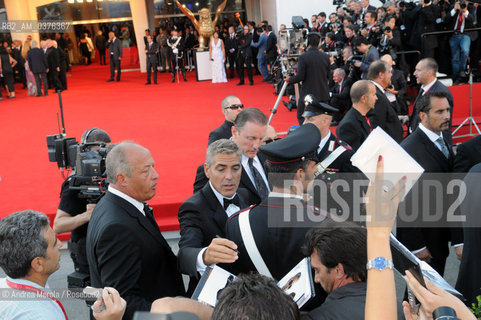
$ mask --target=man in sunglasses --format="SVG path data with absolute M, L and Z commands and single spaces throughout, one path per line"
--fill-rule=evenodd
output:
M 222 100 L 221 105 L 225 120 L 223 124 L 211 132 L 210 132 L 208 140 L 208 146 L 215 141 L 222 139 L 230 139 L 232 135 L 231 129 L 237 116 L 243 108 L 243 105 L 238 97 L 234 96 L 228 96 Z

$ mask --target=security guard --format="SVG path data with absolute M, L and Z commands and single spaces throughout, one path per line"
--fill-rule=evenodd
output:
M 230 271 L 236 273 L 246 273 L 250 271 L 256 271 L 279 280 L 304 258 L 301 248 L 303 244 L 305 234 L 309 228 L 322 221 L 326 218 L 312 207 L 308 206 L 304 199 L 309 183 L 313 181 L 317 160 L 316 151 L 319 145 L 321 134 L 314 124 L 305 124 L 284 138 L 260 147 L 261 152 L 267 157 L 264 165 L 272 188 L 268 198 L 259 204 L 232 216 L 226 224 L 226 237 L 236 243 L 238 247 L 238 260 L 232 265 Z M 321 290 L 319 297 L 326 297 Z
M 319 130 L 322 137 L 317 149 L 317 170 L 313 187 L 309 191 L 311 200 L 313 205 L 322 211 L 331 215 L 341 215 L 346 214 L 346 220 L 353 220 L 353 207 L 352 205 L 355 193 L 353 181 L 361 179 L 365 179 L 365 177 L 357 168 L 353 166 L 350 160 L 353 154 L 352 148 L 346 143 L 340 140 L 330 131 L 330 127 L 333 116 L 339 110 L 327 104 L 320 102 L 313 95 L 309 94 L 304 98 L 305 110 L 303 116 L 305 119 L 305 123 L 313 123 Z M 333 197 L 333 188 L 338 196 Z M 339 201 L 339 197 L 344 201 Z

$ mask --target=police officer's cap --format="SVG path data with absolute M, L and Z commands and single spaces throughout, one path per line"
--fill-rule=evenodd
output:
M 273 164 L 286 164 L 298 161 L 302 161 L 308 159 L 312 159 L 313 161 L 317 161 L 316 152 L 321 139 L 320 131 L 314 124 L 308 123 L 303 125 L 285 138 L 281 139 L 260 147 L 260 151 L 267 156 L 267 161 Z
M 304 100 L 305 110 L 303 114 L 302 115 L 303 117 L 307 117 L 314 116 L 322 114 L 332 115 L 337 112 L 339 112 L 340 111 L 336 108 L 331 106 L 325 103 L 319 102 L 317 98 L 313 95 L 309 94 L 305 96 Z

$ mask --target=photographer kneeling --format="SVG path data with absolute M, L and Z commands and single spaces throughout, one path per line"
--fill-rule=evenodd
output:
M 61 189 L 59 206 L 54 220 L 53 229 L 57 234 L 71 232 L 69 244 L 69 248 L 74 265 L 75 271 L 88 276 L 89 270 L 86 254 L 86 238 L 88 223 L 96 203 L 100 199 L 90 199 L 81 195 L 81 190 L 71 188 L 71 182 L 78 172 L 74 171 L 63 183 Z M 81 139 L 81 145 L 86 145 L 86 150 L 97 152 L 100 148 L 109 144 L 111 140 L 108 134 L 103 130 L 96 128 L 91 128 L 84 132 Z M 82 286 L 80 283 L 76 286 Z

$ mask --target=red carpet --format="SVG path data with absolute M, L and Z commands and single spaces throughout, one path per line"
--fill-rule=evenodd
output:
M 176 220 L 178 206 L 191 195 L 195 171 L 198 165 L 204 161 L 208 133 L 223 122 L 220 103 L 225 96 L 237 95 L 246 106 L 256 106 L 269 115 L 276 98 L 272 86 L 260 82 L 261 78 L 256 76 L 254 86 L 236 86 L 237 78 L 225 84 L 213 84 L 209 81 L 195 82 L 195 72 L 188 72 L 188 82 L 172 83 L 170 74 L 159 75 L 159 85 L 145 86 L 146 76 L 138 71 L 122 73 L 122 82 L 106 82 L 109 76 L 108 66 L 76 66 L 68 80 L 69 89 L 62 94 L 67 135 L 79 139 L 85 128 L 100 127 L 108 131 L 114 142 L 133 140 L 151 150 L 160 176 L 156 196 L 150 201 L 157 219 L 163 230 L 172 230 L 178 228 Z M 57 132 L 58 96 L 51 92 L 48 97 L 27 97 L 25 90 L 18 90 L 16 99 L 0 101 L 0 123 L 2 132 L 0 136 L 1 155 L 0 160 L 0 193 L 2 197 L 0 204 L 0 218 L 15 211 L 29 208 L 45 212 L 53 218 L 58 204 L 60 187 L 63 179 L 55 163 L 48 162 L 46 136 Z M 455 99 L 454 123 L 460 124 L 467 115 L 469 104 L 469 87 L 465 85 L 452 88 Z M 277 131 L 285 131 L 292 125 L 297 123 L 295 112 L 290 112 L 281 104 L 277 113 L 274 117 L 273 124 Z M 476 84 L 474 91 L 474 107 L 476 119 L 481 122 L 481 84 Z
M 74 66 L 72 77 L 68 77 L 68 90 L 62 93 L 67 136 L 79 139 L 85 129 L 93 127 L 103 128 L 111 135 L 113 142 L 133 140 L 151 150 L 160 176 L 156 195 L 150 202 L 160 224 L 164 224 L 163 218 L 171 219 L 163 229 L 175 229 L 171 222 L 176 220 L 178 206 L 191 195 L 195 170 L 204 160 L 207 143 L 208 133 L 224 121 L 220 105 L 221 100 L 228 95 L 237 95 L 245 105 L 258 107 L 268 115 L 276 99 L 272 86 L 261 82 L 261 77 L 255 77 L 255 86 L 236 86 L 237 78 L 225 84 L 213 84 L 209 81 L 199 82 L 195 81 L 195 72 L 187 72 L 188 82 L 170 83 L 171 74 L 160 74 L 158 85 L 145 86 L 146 76 L 138 71 L 122 73 L 121 82 L 106 82 L 109 76 L 108 66 Z M 16 99 L 0 101 L 0 121 L 1 127 L 0 144 L 2 148 L 0 160 L 0 193 L 2 197 L 0 204 L 0 218 L 15 211 L 31 208 L 53 216 L 57 208 L 62 177 L 55 163 L 48 162 L 46 135 L 58 133 L 57 115 L 59 111 L 58 96 L 51 91 L 48 97 L 28 97 L 19 85 Z M 286 131 L 289 126 L 296 123 L 295 111 L 290 114 L 282 104 L 272 123 L 278 131 Z

